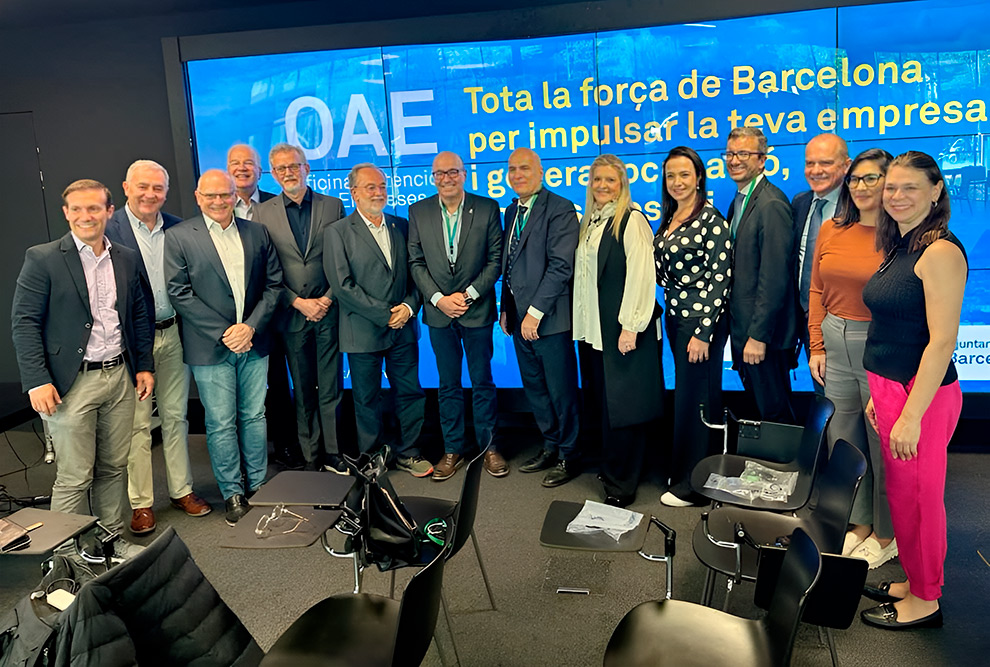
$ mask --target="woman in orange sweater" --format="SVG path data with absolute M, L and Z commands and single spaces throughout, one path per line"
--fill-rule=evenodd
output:
M 811 375 L 825 387 L 825 394 L 835 405 L 836 411 L 828 430 L 830 447 L 841 438 L 859 448 L 866 458 L 868 467 L 853 505 L 850 521 L 852 525 L 845 539 L 843 554 L 864 557 L 874 569 L 897 554 L 884 482 L 880 439 L 863 412 L 871 396 L 862 360 L 871 315 L 862 298 L 863 288 L 882 262 L 883 254 L 876 249 L 875 228 L 882 205 L 884 178 L 892 156 L 882 149 L 869 149 L 859 154 L 851 164 L 839 196 L 835 218 L 822 224 L 813 259 L 809 301 L 810 365 Z

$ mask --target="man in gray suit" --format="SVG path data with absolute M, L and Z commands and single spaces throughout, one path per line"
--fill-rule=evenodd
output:
M 191 368 L 205 412 L 207 440 L 213 471 L 226 504 L 226 522 L 232 526 L 250 509 L 247 500 L 265 481 L 267 458 L 265 406 L 267 368 L 270 339 L 268 327 L 282 292 L 282 269 L 266 227 L 234 216 L 235 183 L 225 171 L 214 169 L 202 174 L 195 195 L 202 214 L 176 225 L 166 234 L 164 260 L 169 297 L 178 315 L 184 360 Z M 246 489 L 241 477 L 242 465 L 246 474 Z
M 494 200 L 464 192 L 466 174 L 461 157 L 451 152 L 440 152 L 431 165 L 438 195 L 415 202 L 409 209 L 409 255 L 412 275 L 424 300 L 424 317 L 436 357 L 439 377 L 439 409 L 446 453 L 434 469 L 433 480 L 440 481 L 450 478 L 463 463 L 466 450 L 464 435 L 464 400 L 461 379 L 462 358 L 466 357 L 472 389 L 475 433 L 479 449 L 486 450 L 485 469 L 498 478 L 508 473 L 506 461 L 492 446 L 496 420 L 496 393 L 491 371 L 493 351 L 492 326 L 496 318 L 496 299 L 494 285 L 501 272 L 502 235 L 499 206 Z
M 307 186 L 308 162 L 301 148 L 282 142 L 271 149 L 269 159 L 272 174 L 282 187 L 282 193 L 256 206 L 256 219 L 267 227 L 282 265 L 284 286 L 283 299 L 275 317 L 275 330 L 284 342 L 293 383 L 298 437 L 307 469 L 314 470 L 322 465 L 327 471 L 348 475 L 348 469 L 340 457 L 336 429 L 336 414 L 340 400 L 342 383 L 338 342 L 338 309 L 324 272 L 324 234 L 331 224 L 344 216 L 344 209 L 340 199 L 315 193 Z
M 348 355 L 360 452 L 373 451 L 384 443 L 380 389 L 383 361 L 391 388 L 395 391 L 395 408 L 401 431 L 401 443 L 394 447 L 398 467 L 417 477 L 425 477 L 433 472 L 433 466 L 420 456 L 416 445 L 424 420 L 425 397 L 418 378 L 418 326 L 416 314 L 422 301 L 409 274 L 406 240 L 407 221 L 383 212 L 387 199 L 386 181 L 382 171 L 368 162 L 352 167 L 348 180 L 357 211 L 327 229 L 324 242 L 324 267 L 340 309 L 340 346 Z

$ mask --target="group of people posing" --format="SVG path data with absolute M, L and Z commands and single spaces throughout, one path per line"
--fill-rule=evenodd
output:
M 706 165 L 692 148 L 674 147 L 663 162 L 662 218 L 656 234 L 632 197 L 624 161 L 604 154 L 592 162 L 582 219 L 571 202 L 544 188 L 541 158 L 529 148 L 517 148 L 508 160 L 508 182 L 517 196 L 502 215 L 497 201 L 464 191 L 466 173 L 460 156 L 442 151 L 431 165 L 437 193 L 410 206 L 408 221 L 387 213 L 387 176 L 372 163 L 354 165 L 347 180 L 355 210 L 348 216 L 340 199 L 316 193 L 306 184 L 310 168 L 302 148 L 278 143 L 267 158 L 281 194 L 260 192 L 261 158 L 248 144 L 230 148 L 227 167 L 202 173 L 195 194 L 201 214 L 184 222 L 161 211 L 170 185 L 167 171 L 155 161 L 138 160 L 126 171 L 125 204 L 115 211 L 108 188 L 93 180 L 75 181 L 62 194 L 70 234 L 27 251 L 13 302 L 13 336 L 25 390 L 50 431 L 59 462 L 51 509 L 87 514 L 87 501 L 108 528 L 121 530 L 125 478 L 136 535 L 155 530 L 150 456 L 151 392 L 159 407 L 170 502 L 193 517 L 212 509 L 192 491 L 186 413 L 191 372 L 204 407 L 208 451 L 230 526 L 246 513 L 267 471 L 266 396 L 289 366 L 299 448 L 306 467 L 345 474 L 335 426 L 341 391 L 341 352 L 348 355 L 359 451 L 368 452 L 386 444 L 381 389 L 383 366 L 393 393 L 398 434 L 389 438 L 396 468 L 441 482 L 453 476 L 468 456 L 461 371 L 465 357 L 471 383 L 474 436 L 488 473 L 501 478 L 510 469 L 495 440 L 496 398 L 491 368 L 494 323 L 513 340 L 523 386 L 544 441 L 540 452 L 520 465 L 520 472 L 544 472 L 543 487 L 561 486 L 583 472 L 578 431 L 600 433 L 603 499 L 616 507 L 633 503 L 654 421 L 662 415 L 661 320 L 675 363 L 673 438 L 664 448 L 669 484 L 660 502 L 679 508 L 699 501 L 689 483 L 692 468 L 715 448 L 705 420 L 721 419 L 722 351 L 729 340 L 735 365 L 761 419 L 793 423 L 789 375 L 803 341 L 812 376 L 837 407 L 828 435 L 857 445 L 871 465 L 856 499 L 845 549 L 878 565 L 899 552 L 909 581 L 873 591 L 885 604 L 866 619 L 887 628 L 942 621 L 938 607 L 946 542 L 943 498 L 947 445 L 961 410 L 961 394 L 951 362 L 967 272 L 964 248 L 948 230 L 949 200 L 939 168 L 928 155 L 870 149 L 850 160 L 844 140 L 830 133 L 813 138 L 805 149 L 805 174 L 811 189 L 789 201 L 763 174 L 768 141 L 758 128 L 734 128 L 722 158 L 738 191 L 723 215 L 707 198 Z M 426 406 L 418 369 L 419 309 L 436 357 L 444 454 L 434 465 L 417 448 Z M 656 284 L 663 286 L 664 309 L 656 301 Z M 585 407 L 579 411 L 578 368 Z M 494 289 L 502 277 L 500 308 Z

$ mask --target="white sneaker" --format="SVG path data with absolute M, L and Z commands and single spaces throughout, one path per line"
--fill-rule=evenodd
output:
M 892 540 L 887 547 L 882 547 L 875 538 L 869 537 L 851 552 L 850 556 L 866 559 L 870 569 L 876 569 L 899 554 L 896 543 L 896 539 Z
M 845 535 L 844 542 L 841 555 L 848 556 L 858 547 L 864 542 L 864 539 L 860 538 L 857 534 L 852 531 L 848 531 Z
M 672 493 L 668 491 L 661 495 L 660 502 L 664 505 L 671 507 L 691 507 L 695 504 L 690 501 L 683 500 Z

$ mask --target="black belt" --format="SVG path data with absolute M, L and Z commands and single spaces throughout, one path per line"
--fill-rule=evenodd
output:
M 174 315 L 170 317 L 155 323 L 155 330 L 165 330 L 169 328 L 175 324 L 178 319 Z
M 84 361 L 82 365 L 82 371 L 108 370 L 117 366 L 124 362 L 124 358 L 122 354 L 118 354 L 118 355 L 110 359 L 102 361 Z

